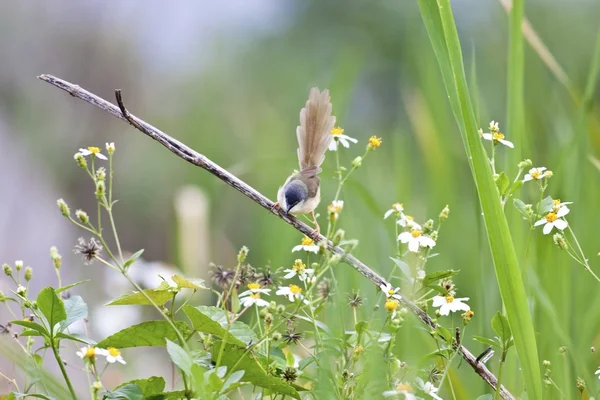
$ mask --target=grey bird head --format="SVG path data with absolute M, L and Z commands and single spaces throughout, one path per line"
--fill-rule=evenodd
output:
M 292 179 L 284 188 L 284 192 L 286 208 L 285 210 L 288 214 L 292 208 L 300 203 L 306 199 L 308 195 L 308 191 L 307 187 L 301 180 L 297 179 Z

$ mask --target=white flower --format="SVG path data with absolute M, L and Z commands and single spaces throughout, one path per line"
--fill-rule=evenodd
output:
M 110 154 L 114 153 L 115 149 L 115 145 L 114 142 L 108 143 L 107 141 L 106 145 L 106 149 L 109 154 Z
M 598 378 L 600 379 L 600 366 L 599 368 L 595 373 L 595 375 L 599 375 Z
M 554 209 L 546 214 L 545 217 L 536 222 L 533 226 L 538 226 L 544 224 L 543 231 L 544 234 L 549 234 L 555 226 L 558 230 L 564 230 L 568 225 L 567 221 L 561 218 L 568 214 L 570 211 L 568 207 L 565 206 L 561 207 L 559 205 L 557 210 Z
M 492 132 L 499 132 L 499 123 L 492 120 L 489 125 L 488 129 Z
M 80 148 L 79 151 L 83 156 L 87 156 L 92 155 L 98 158 L 103 160 L 107 160 L 107 157 L 100 153 L 100 148 L 91 146 L 86 149 Z
M 559 199 L 555 199 L 554 201 L 553 199 L 553 204 L 552 208 L 553 212 L 557 213 L 560 209 L 566 209 L 567 211 L 567 213 L 571 211 L 570 210 L 567 206 L 569 204 L 573 204 L 573 202 L 561 202 L 561 200 Z
M 499 132 L 494 132 L 496 133 L 482 133 L 482 136 L 484 140 L 494 141 L 494 144 L 499 143 L 511 148 L 514 148 L 514 144 L 511 142 L 504 139 L 505 135 Z
M 417 398 L 412 392 L 413 389 L 411 385 L 406 383 L 399 383 L 394 390 L 383 391 L 383 397 L 392 397 L 400 395 L 404 395 L 403 400 L 416 400 Z
M 250 289 L 244 292 L 239 295 L 239 300 L 243 307 L 248 307 L 254 304 L 260 307 L 265 307 L 270 305 L 270 303 L 260 298 L 261 293 L 268 295 L 272 289 L 265 289 L 260 287 L 260 284 L 256 283 L 251 283 L 246 286 Z
M 405 228 L 413 229 L 418 230 L 422 230 L 422 229 L 421 225 L 420 225 L 414 221 L 413 217 L 412 217 L 408 215 L 401 214 L 399 219 L 397 223 L 401 226 Z
M 433 398 L 437 400 L 444 400 L 436 394 L 440 388 L 436 388 L 432 383 L 428 381 L 422 387 L 423 391 L 430 395 Z
M 239 294 L 239 297 L 244 297 L 253 294 L 260 293 L 268 295 L 270 294 L 271 289 L 269 289 L 261 288 L 259 283 L 251 283 L 247 285 L 248 289 L 248 290 L 243 292 Z
M 440 296 L 438 295 L 433 297 L 433 307 L 440 307 L 439 310 L 440 315 L 446 316 L 451 312 L 455 312 L 460 310 L 467 311 L 471 309 L 467 304 L 462 302 L 470 299 L 468 298 L 455 298 L 449 295 L 447 296 Z
M 98 354 L 97 350 L 103 350 L 101 349 L 96 349 L 95 347 L 91 346 L 85 346 L 80 348 L 80 351 L 77 351 L 76 354 L 78 356 L 82 359 L 86 358 L 90 359 L 94 358 L 96 354 Z
M 327 207 L 329 215 L 333 217 L 333 220 L 336 220 L 343 209 L 344 205 L 344 201 L 342 200 L 335 200 Z
M 345 148 L 349 148 L 350 142 L 355 143 L 359 141 L 355 139 L 343 134 L 344 129 L 337 127 L 330 131 L 331 135 L 333 135 L 333 139 L 329 145 L 329 151 L 336 151 L 338 148 L 338 142 L 342 144 Z
M 23 267 L 24 263 L 22 260 L 17 260 L 16 259 L 15 264 L 16 269 L 19 269 Z
M 283 271 L 288 273 L 284 277 L 284 279 L 290 279 L 294 277 L 294 276 L 298 276 L 301 281 L 305 281 L 307 277 L 311 277 L 314 273 L 314 269 L 306 268 L 306 266 L 301 259 L 297 259 L 291 269 L 286 269 Z
M 19 295 L 24 297 L 25 296 L 27 292 L 27 288 L 21 285 L 18 285 L 17 290 L 16 288 L 16 293 Z
M 428 236 L 424 236 L 422 230 L 417 229 L 413 228 L 410 232 L 403 232 L 398 236 L 398 240 L 404 243 L 408 243 L 408 247 L 409 251 L 414 252 L 418 252 L 420 247 L 427 247 L 431 248 L 435 246 L 436 242 Z
M 108 347 L 108 349 L 96 349 L 96 353 L 100 355 L 105 356 L 107 362 L 112 364 L 113 363 L 118 362 L 122 364 L 127 364 L 121 355 L 121 351 L 113 347 Z
M 288 286 L 281 287 L 276 291 L 276 295 L 288 296 L 289 301 L 294 302 L 296 299 L 304 300 L 305 304 L 309 302 L 303 299 L 305 298 L 302 294 L 302 288 L 296 285 L 292 284 Z
M 523 182 L 526 182 L 532 180 L 540 180 L 547 176 L 547 172 L 545 172 L 547 168 L 543 167 L 530 168 L 529 173 L 524 176 Z
M 387 282 L 384 284 L 380 284 L 380 288 L 384 293 L 389 300 L 390 297 L 399 300 L 402 298 L 401 295 L 397 294 L 398 293 L 400 289 L 398 288 L 393 288 L 391 284 Z
M 319 250 L 319 246 L 317 246 L 311 238 L 305 236 L 302 240 L 300 245 L 295 246 L 292 250 L 292 252 L 300 251 L 303 250 L 308 252 L 312 252 L 316 254 L 317 254 Z
M 384 215 L 384 219 L 386 219 L 391 215 L 393 214 L 402 215 L 401 213 L 404 211 L 403 205 L 400 203 L 394 203 L 391 209 L 387 210 L 385 214 Z

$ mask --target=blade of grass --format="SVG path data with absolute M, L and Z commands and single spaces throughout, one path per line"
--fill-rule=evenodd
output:
M 522 370 L 523 381 L 530 399 L 542 399 L 541 377 L 535 335 L 519 266 L 506 219 L 502 209 L 495 185 L 493 180 L 489 163 L 477 131 L 477 127 L 466 81 L 460 44 L 449 0 L 438 0 L 437 4 L 432 0 L 419 0 L 421 13 L 437 57 L 451 103 L 467 153 L 478 192 L 495 269 L 497 280 L 513 335 Z

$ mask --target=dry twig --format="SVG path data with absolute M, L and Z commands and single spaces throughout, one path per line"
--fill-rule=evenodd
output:
M 283 212 L 280 208 L 273 209 L 274 203 L 256 190 L 209 159 L 151 125 L 129 113 L 125 107 L 120 90 L 116 90 L 117 106 L 75 85 L 51 75 L 42 75 L 38 78 L 67 92 L 72 96 L 83 100 L 109 113 L 118 118 L 128 122 L 143 133 L 157 141 L 179 157 L 191 163 L 204 169 L 245 195 L 268 211 L 273 212 L 279 217 L 305 235 L 309 236 L 313 235 L 313 229 L 296 218 Z M 336 247 L 321 234 L 318 240 L 327 241 L 327 247 L 333 252 L 343 257 L 343 261 L 354 268 L 378 287 L 386 283 L 384 279 L 351 254 L 346 254 L 343 249 Z M 485 365 L 477 361 L 474 355 L 464 346 L 460 344 L 459 351 L 465 360 L 483 380 L 496 390 L 497 378 L 489 371 Z M 415 304 L 403 296 L 401 303 L 420 319 L 426 326 L 433 330 L 436 326 L 429 316 Z M 500 393 L 503 399 L 514 400 L 514 396 L 502 386 Z

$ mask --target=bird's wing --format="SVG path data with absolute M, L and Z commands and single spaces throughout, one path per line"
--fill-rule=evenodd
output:
M 335 125 L 336 117 L 331 115 L 332 107 L 328 90 L 320 92 L 318 88 L 312 88 L 305 106 L 300 113 L 300 126 L 297 127 L 297 137 L 299 145 L 298 151 L 299 164 L 301 171 L 312 168 L 318 169 L 324 160 L 325 154 L 332 139 L 330 132 Z

